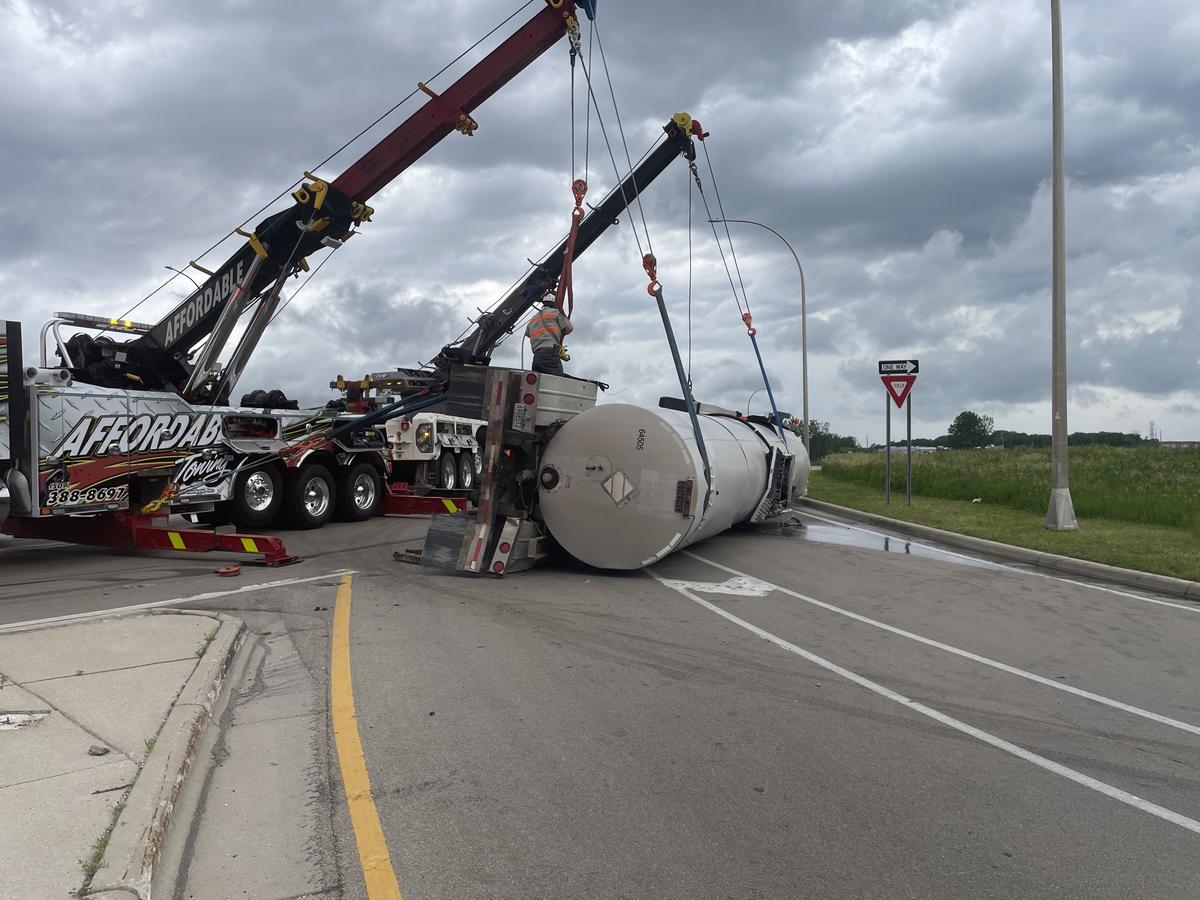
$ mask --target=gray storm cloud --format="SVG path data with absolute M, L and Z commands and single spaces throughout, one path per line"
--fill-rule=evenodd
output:
M 812 411 L 844 433 L 879 433 L 882 391 L 873 371 L 876 358 L 919 355 L 923 371 L 914 396 L 918 431 L 935 435 L 964 407 L 991 414 L 1001 427 L 1047 431 L 1049 371 L 1049 31 L 1047 5 L 1036 0 L 731 4 L 602 0 L 600 29 L 632 154 L 647 150 L 671 113 L 685 109 L 704 122 L 715 174 L 699 161 L 710 205 L 718 185 L 727 215 L 765 221 L 793 240 L 808 274 Z M 0 312 L 35 330 L 55 309 L 121 314 L 160 283 L 164 265 L 184 265 L 516 8 L 474 1 L 451 4 L 367 3 L 131 4 L 3 0 L 7 47 L 0 59 L 0 136 L 6 187 L 0 195 Z M 1077 0 L 1066 11 L 1069 297 L 1073 429 L 1143 429 L 1152 417 L 1169 437 L 1199 438 L 1200 372 L 1200 11 L 1187 1 Z M 268 334 L 242 385 L 281 386 L 309 403 L 326 400 L 330 377 L 426 360 L 563 235 L 571 204 L 569 69 L 564 41 L 478 110 L 479 133 L 448 138 L 376 199 L 377 218 L 300 292 Z M 690 323 L 693 378 L 700 398 L 740 409 L 759 378 L 699 196 L 693 192 L 689 267 L 689 174 L 679 163 L 646 191 L 644 207 L 668 302 L 685 351 Z M 575 370 L 609 381 L 615 398 L 651 403 L 677 388 L 627 215 L 576 266 Z M 738 259 L 781 406 L 800 407 L 798 281 L 790 255 L 770 234 L 735 225 Z M 593 118 L 588 165 L 594 198 L 615 176 Z M 153 322 L 186 292 L 178 280 L 139 308 L 135 317 Z M 624 157 L 602 81 L 596 85 L 619 159 Z M 582 168 L 583 93 L 577 94 L 577 167 Z M 518 363 L 521 345 L 514 337 L 496 360 Z M 362 142 L 321 171 L 341 172 Z M 228 242 L 204 261 L 212 266 L 234 249 Z

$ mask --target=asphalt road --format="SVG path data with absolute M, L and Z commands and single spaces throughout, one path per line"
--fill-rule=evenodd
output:
M 350 650 L 358 725 L 376 807 L 400 889 L 413 898 L 1196 897 L 1200 889 L 1200 605 L 1077 584 L 881 538 L 814 519 L 806 536 L 736 532 L 669 558 L 648 573 L 612 574 L 566 565 L 500 579 L 455 577 L 392 561 L 391 550 L 420 543 L 421 520 L 384 520 L 285 537 L 306 562 L 283 570 L 244 569 L 238 580 L 217 578 L 210 559 L 146 558 L 73 548 L 0 545 L 0 624 L 136 603 L 170 601 L 242 615 L 256 634 L 259 651 L 226 718 L 220 751 L 184 855 L 180 897 L 366 897 L 328 723 L 330 625 L 340 572 L 353 569 Z M 255 728 L 293 728 L 268 741 Z M 280 579 L 304 581 L 225 594 Z M 265 846 L 246 846 L 248 826 Z

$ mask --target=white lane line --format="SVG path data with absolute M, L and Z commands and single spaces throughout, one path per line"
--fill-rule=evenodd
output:
M 1101 695 L 1000 662 L 882 622 L 769 582 L 762 582 L 787 595 L 821 608 L 888 632 L 1001 671 L 1128 713 L 1193 734 L 1200 735 L 1200 726 L 1165 716 Z M 753 577 L 689 551 L 683 551 L 685 555 L 722 571 L 747 578 Z M 677 582 L 669 582 L 670 586 L 676 587 Z
M 808 651 L 746 621 L 658 575 L 652 571 L 646 570 L 654 579 L 698 604 L 755 635 L 877 694 L 953 729 L 1083 786 L 1165 821 L 1200 835 L 1200 822 L 1175 812 L 1039 755 L 936 710 Z
M 974 562 L 983 562 L 1000 569 L 1019 574 L 1053 580 L 1158 605 L 1166 606 L 1194 613 L 1200 614 L 1200 605 L 1186 605 L 1133 593 L 1092 583 L 1079 581 L 1056 574 L 1019 568 L 1003 563 L 946 549 L 914 540 L 902 535 L 889 535 L 803 510 L 796 511 L 800 514 L 827 523 L 880 538 L 901 541 L 910 545 L 934 552 Z
M 155 608 L 208 600 L 257 591 L 340 577 L 345 574 L 353 574 L 357 571 L 343 569 L 316 576 L 288 579 L 251 584 L 228 590 L 208 592 L 190 596 L 126 606 L 0 625 L 0 633 L 21 629 L 113 615 Z

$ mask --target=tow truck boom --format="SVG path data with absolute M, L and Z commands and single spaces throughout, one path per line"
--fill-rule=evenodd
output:
M 545 293 L 553 290 L 563 270 L 568 238 L 564 240 L 515 288 L 477 321 L 473 330 L 461 341 L 443 348 L 433 364 L 440 372 L 454 364 L 488 365 L 498 341 L 514 330 L 522 317 Z M 580 222 L 574 250 L 575 257 L 582 253 L 610 227 L 646 187 L 656 179 L 679 155 L 693 163 L 696 154 L 693 137 L 702 140 L 706 136 L 699 124 L 684 112 L 676 115 L 663 127 L 666 137 Z
M 161 320 L 128 344 L 77 334 L 67 346 L 72 358 L 64 361 L 80 380 L 103 386 L 173 390 L 188 400 L 224 403 L 276 309 L 285 279 L 308 267 L 307 257 L 323 247 L 339 247 L 373 212 L 366 202 L 453 130 L 470 136 L 478 126 L 470 113 L 564 35 L 577 29 L 576 6 L 592 17 L 595 0 L 546 0 L 547 5 L 439 96 L 421 83 L 430 100 L 330 183 L 306 172 L 307 182 L 293 194 L 295 205 L 263 220 L 252 233 L 239 232 L 248 239 L 224 264 L 207 274 L 205 281 Z M 240 316 L 256 303 L 258 307 L 224 370 L 216 363 Z M 193 366 L 187 361 L 190 353 L 205 337 L 209 340 Z

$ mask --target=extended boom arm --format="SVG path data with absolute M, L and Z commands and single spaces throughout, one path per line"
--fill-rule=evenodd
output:
M 323 247 L 336 247 L 372 216 L 367 201 L 453 130 L 470 135 L 478 127 L 470 113 L 567 33 L 576 29 L 576 1 L 546 0 L 548 5 L 440 95 L 421 85 L 431 99 L 330 183 L 305 172 L 308 182 L 293 194 L 295 205 L 260 222 L 245 244 L 215 271 L 190 295 L 145 334 L 125 345 L 104 339 L 72 341 L 72 362 L 82 380 L 104 385 L 176 390 L 189 400 L 224 402 L 277 306 L 285 279 L 308 268 L 307 257 Z M 262 296 L 224 373 L 216 362 L 238 319 Z M 188 361 L 189 352 L 207 337 L 209 341 L 193 367 Z M 595 0 L 581 0 L 577 5 L 592 16 Z
M 568 239 L 564 239 L 531 273 L 527 278 L 477 321 L 475 329 L 460 342 L 443 348 L 434 364 L 440 371 L 452 363 L 488 365 L 498 342 L 507 334 L 511 333 L 525 313 L 546 293 L 553 290 L 562 272 Z M 705 135 L 698 123 L 684 112 L 673 117 L 664 128 L 667 137 L 651 151 L 620 185 L 612 190 L 580 223 L 574 250 L 576 258 L 610 227 L 644 189 L 681 155 L 691 163 L 696 158 L 693 137 L 703 140 Z

